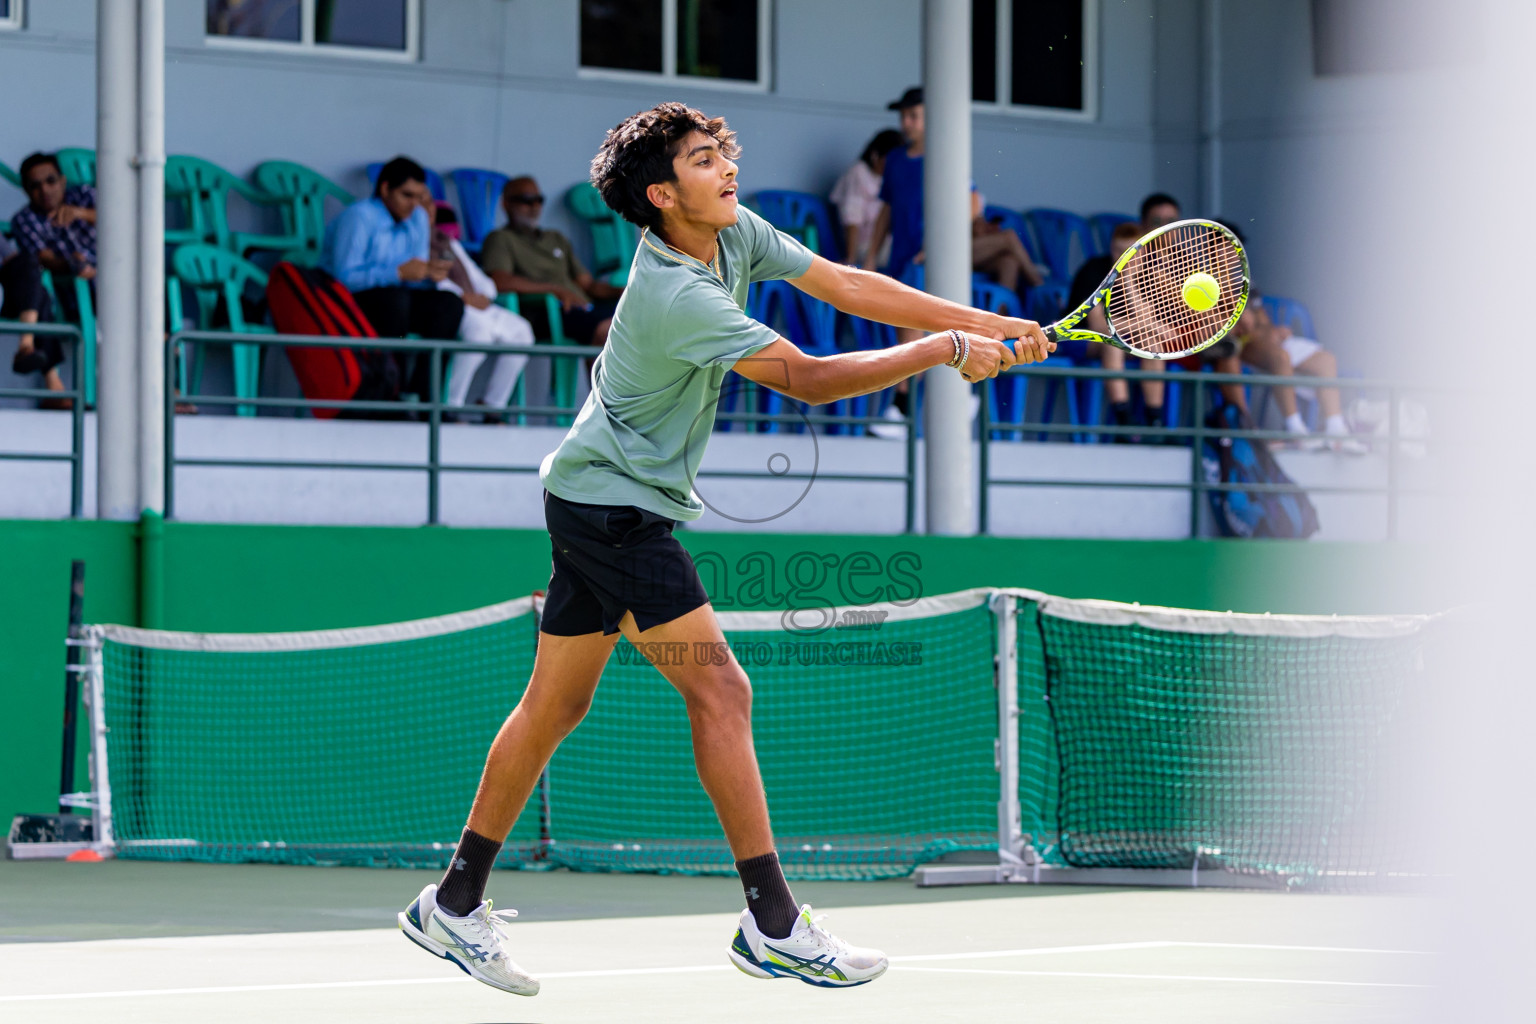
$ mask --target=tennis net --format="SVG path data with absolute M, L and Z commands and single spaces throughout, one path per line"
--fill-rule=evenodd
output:
M 755 742 L 786 873 L 799 879 L 901 876 L 952 853 L 995 851 L 1006 865 L 1055 868 L 1199 868 L 1298 881 L 1405 870 L 1393 846 L 1381 842 L 1374 788 L 1388 772 L 1397 720 L 1414 684 L 1426 618 L 1237 616 L 1068 600 L 1028 591 L 985 588 L 857 609 L 719 613 L 729 648 L 753 678 Z M 375 627 L 285 634 L 197 634 L 94 625 L 91 682 L 96 833 L 122 857 L 287 863 L 434 866 L 447 862 L 474 793 L 485 753 L 531 673 L 537 642 L 537 605 L 527 598 L 458 614 Z M 502 854 L 502 866 L 727 874 L 733 860 L 694 769 L 684 703 L 646 658 L 720 658 L 716 651 L 641 652 L 620 640 L 587 718 L 559 749 Z

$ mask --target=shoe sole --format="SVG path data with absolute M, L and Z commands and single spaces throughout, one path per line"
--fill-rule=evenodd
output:
M 728 949 L 728 955 L 732 964 L 743 973 L 754 978 L 772 980 L 783 978 L 797 980 L 816 987 L 837 988 L 854 987 L 869 983 L 884 974 L 885 968 L 867 978 L 849 981 L 841 981 L 813 978 L 797 972 L 743 957 L 733 949 Z
M 402 932 L 406 938 L 421 948 L 435 956 L 447 960 L 472 978 L 499 990 L 523 996 L 533 996 L 539 992 L 539 983 L 535 981 L 531 990 L 508 987 L 491 979 L 453 955 L 446 947 L 434 941 L 409 921 L 406 912 L 397 913 L 397 921 Z

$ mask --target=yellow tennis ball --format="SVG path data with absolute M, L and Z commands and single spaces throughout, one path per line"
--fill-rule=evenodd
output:
M 1215 306 L 1221 295 L 1220 286 L 1214 277 L 1207 273 L 1199 272 L 1188 277 L 1183 285 L 1182 296 L 1187 305 L 1194 310 L 1204 312 Z

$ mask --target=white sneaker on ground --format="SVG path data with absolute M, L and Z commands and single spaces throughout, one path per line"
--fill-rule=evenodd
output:
M 540 982 L 522 970 L 503 950 L 502 941 L 506 937 L 501 927 L 517 915 L 515 910 L 494 911 L 488 899 L 465 917 L 454 917 L 438 907 L 436 901 L 437 884 L 427 886 L 408 908 L 397 915 L 399 926 L 407 938 L 428 951 L 457 965 L 468 975 L 493 987 L 516 994 L 530 996 L 538 994 Z
M 758 929 L 750 910 L 743 910 L 729 952 L 730 961 L 742 972 L 759 979 L 794 978 L 819 987 L 849 987 L 864 984 L 880 976 L 888 967 L 887 957 L 878 950 L 850 946 L 819 927 L 820 917 L 812 918 L 810 905 L 803 905 L 790 936 L 783 939 L 766 938 Z
M 905 417 L 895 405 L 889 405 L 881 416 L 887 422 L 870 424 L 866 427 L 871 435 L 884 439 L 897 440 L 905 440 L 907 431 L 907 422 Z

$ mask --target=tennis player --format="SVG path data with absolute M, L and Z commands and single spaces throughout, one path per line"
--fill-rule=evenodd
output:
M 877 391 L 936 366 L 953 365 L 968 382 L 989 378 L 1011 365 L 1044 359 L 1052 347 L 1035 322 L 1007 318 L 932 297 L 886 277 L 826 261 L 739 205 L 735 135 L 723 121 L 673 101 L 633 115 L 610 131 L 591 165 L 591 178 L 608 205 L 643 231 L 604 352 L 593 365 L 591 393 L 568 434 L 540 468 L 553 559 L 532 678 L 491 748 L 466 827 L 442 882 L 427 886 L 397 919 L 408 938 L 489 986 L 533 996 L 540 984 L 505 953 L 503 924 L 516 911 L 495 911 L 483 894 L 494 860 L 555 748 L 582 720 L 620 633 L 646 651 L 721 649 L 725 639 L 693 563 L 672 532 L 677 522 L 698 519 L 704 508 L 692 490 L 725 376 L 732 371 L 811 406 Z M 735 859 L 747 902 L 727 955 L 740 970 L 756 978 L 793 978 L 826 988 L 859 985 L 880 976 L 889 964 L 883 952 L 846 945 L 817 924 L 808 906 L 797 906 L 780 868 L 753 744 L 750 682 L 735 658 L 656 665 L 686 701 L 698 775 L 715 808 Z M 937 333 L 888 349 L 812 357 L 743 313 L 750 283 L 778 278 L 853 315 Z

